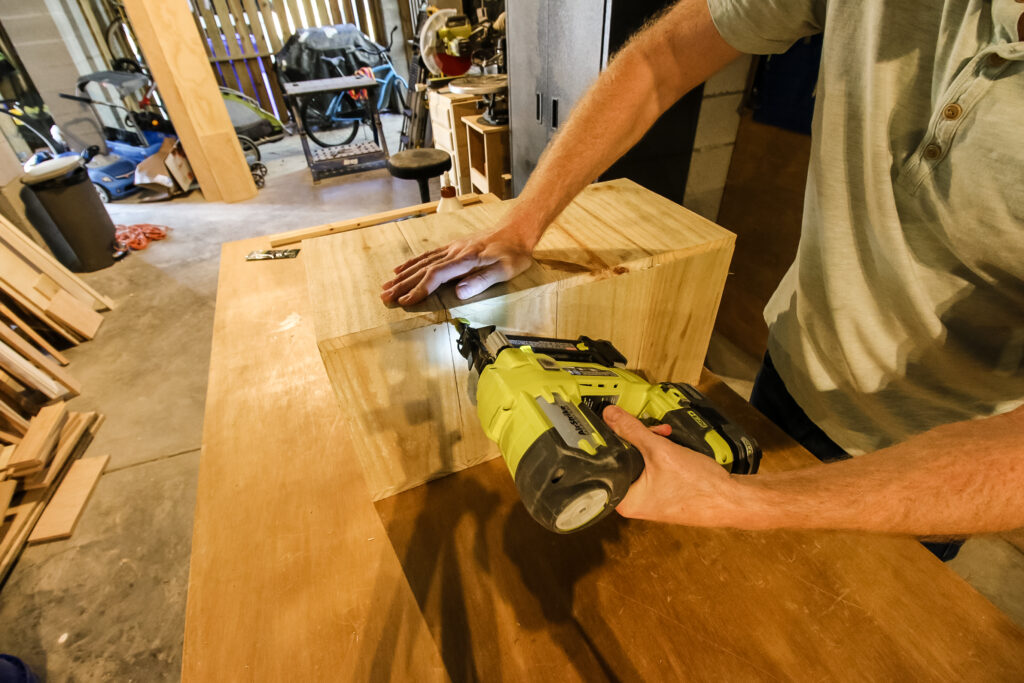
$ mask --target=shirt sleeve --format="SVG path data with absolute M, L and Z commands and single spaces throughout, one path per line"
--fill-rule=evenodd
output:
M 741 52 L 756 54 L 781 54 L 801 38 L 819 33 L 823 30 L 826 10 L 826 0 L 707 0 L 713 22 L 725 41 Z

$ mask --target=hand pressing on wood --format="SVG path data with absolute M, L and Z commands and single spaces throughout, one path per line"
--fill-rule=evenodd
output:
M 381 300 L 387 305 L 413 305 L 423 300 L 444 283 L 461 277 L 454 291 L 461 300 L 471 298 L 496 283 L 506 281 L 527 270 L 532 262 L 531 254 L 538 237 L 507 224 L 491 232 L 478 234 L 421 254 L 395 268 L 396 277 L 382 284 Z
M 615 433 L 638 448 L 644 458 L 645 468 L 616 509 L 622 516 L 694 526 L 728 526 L 730 517 L 735 508 L 740 487 L 720 465 L 706 456 L 678 445 L 667 439 L 670 427 L 662 425 L 649 429 L 639 420 L 617 406 L 609 406 L 603 412 L 602 417 Z

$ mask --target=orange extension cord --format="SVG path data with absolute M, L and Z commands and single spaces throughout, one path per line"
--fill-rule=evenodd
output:
M 133 225 L 115 225 L 115 232 L 116 240 L 120 249 L 142 250 L 147 248 L 150 242 L 165 239 L 170 228 L 158 225 L 145 223 Z

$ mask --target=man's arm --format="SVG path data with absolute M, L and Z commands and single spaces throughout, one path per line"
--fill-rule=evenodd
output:
M 663 17 L 633 38 L 619 53 L 575 107 L 564 128 L 544 152 L 515 206 L 494 230 L 418 256 L 395 269 L 396 277 L 382 285 L 382 300 L 388 304 L 410 305 L 422 300 L 443 283 L 472 272 L 460 281 L 455 293 L 462 299 L 474 296 L 496 282 L 507 280 L 530 267 L 530 254 L 548 225 L 585 186 L 629 150 L 673 103 L 739 55 L 719 34 L 711 19 L 706 0 L 681 0 Z
M 733 527 L 752 530 L 782 528 L 809 529 L 846 529 L 926 536 L 952 536 L 1024 528 L 1024 407 L 996 417 L 944 425 L 890 447 L 845 461 L 784 472 L 731 476 L 709 458 L 680 447 L 650 431 L 628 413 L 614 407 L 606 409 L 603 417 L 618 434 L 640 448 L 647 466 L 617 509 L 621 515 L 695 526 Z

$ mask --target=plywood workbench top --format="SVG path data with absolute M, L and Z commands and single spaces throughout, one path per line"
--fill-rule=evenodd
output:
M 334 400 L 311 322 L 303 259 L 246 263 L 245 253 L 270 245 L 267 237 L 223 246 L 193 540 L 182 671 L 184 680 L 414 681 L 465 680 L 1019 680 L 1024 667 L 1024 632 L 913 540 L 851 533 L 760 533 L 689 529 L 612 518 L 588 531 L 564 538 L 544 533 L 524 512 L 502 462 L 494 460 L 373 504 L 351 442 L 352 419 Z M 703 387 L 765 445 L 765 470 L 808 465 L 812 459 L 712 378 Z

